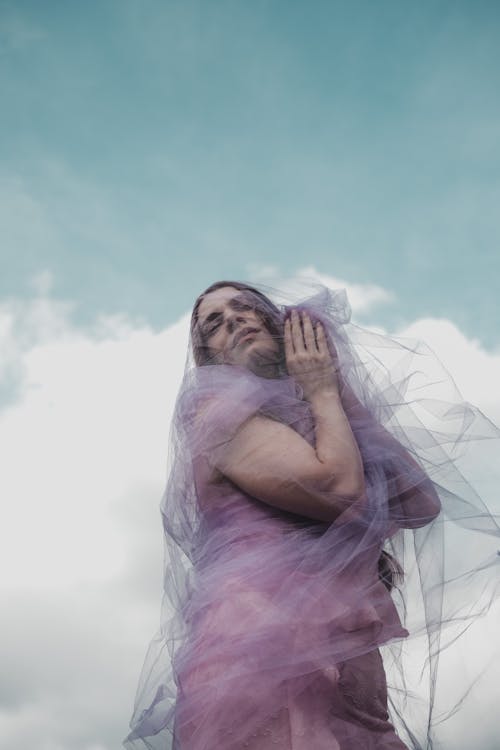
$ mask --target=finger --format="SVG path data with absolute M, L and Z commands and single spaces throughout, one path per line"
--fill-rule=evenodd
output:
M 295 353 L 301 353 L 305 352 L 305 348 L 298 311 L 293 308 L 291 316 L 291 323 L 292 337 L 294 349 Z
M 323 354 L 329 354 L 329 349 L 327 344 L 325 332 L 322 324 L 319 320 L 316 325 L 316 335 L 318 351 Z
M 289 318 L 286 318 L 284 326 L 284 340 L 285 356 L 288 362 L 293 356 L 294 351 L 291 328 L 291 323 Z
M 332 338 L 327 336 L 323 324 L 321 324 L 321 334 L 320 332 L 321 341 L 320 345 L 325 357 L 331 362 L 337 372 L 338 372 L 339 364 L 337 352 L 335 345 Z
M 309 352 L 313 352 L 317 350 L 315 338 L 311 320 L 307 312 L 304 311 L 302 315 L 304 337 L 305 347 Z

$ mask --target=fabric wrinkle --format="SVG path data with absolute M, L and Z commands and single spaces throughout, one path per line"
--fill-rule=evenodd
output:
M 440 658 L 442 649 L 459 649 L 462 635 L 497 599 L 500 588 L 498 495 L 479 496 L 470 466 L 487 450 L 499 452 L 500 430 L 474 406 L 464 401 L 436 355 L 420 342 L 390 336 L 353 324 L 346 292 L 317 285 L 312 293 L 293 301 L 320 319 L 335 342 L 343 379 L 362 406 L 346 412 L 362 458 L 366 492 L 329 523 L 292 513 L 255 498 L 226 478 L 214 481 L 213 466 L 245 421 L 258 414 L 291 428 L 314 448 L 315 432 L 311 408 L 293 377 L 264 378 L 240 366 L 220 364 L 196 367 L 189 356 L 172 421 L 168 477 L 160 505 L 165 545 L 164 589 L 160 629 L 147 649 L 125 750 L 430 750 L 438 743 L 444 719 L 453 725 L 460 697 L 450 702 Z M 386 551 L 403 567 L 404 578 L 389 591 L 379 575 L 379 559 Z M 439 497 L 441 511 L 421 510 L 426 497 L 414 493 L 423 471 Z M 407 495 L 395 496 L 396 483 L 406 481 Z M 380 439 L 382 425 L 390 438 Z

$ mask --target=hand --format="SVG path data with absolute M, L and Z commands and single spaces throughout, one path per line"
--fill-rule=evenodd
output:
M 286 363 L 289 375 L 293 376 L 302 388 L 305 398 L 309 400 L 319 393 L 329 390 L 338 392 L 339 382 L 336 370 L 336 351 L 334 358 L 329 350 L 322 322 L 316 321 L 314 330 L 308 312 L 302 311 L 303 334 L 301 327 L 299 315 L 296 309 L 292 309 L 291 317 L 286 319 L 284 329 L 284 339 Z

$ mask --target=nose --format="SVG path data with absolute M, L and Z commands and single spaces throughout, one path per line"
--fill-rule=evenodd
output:
M 226 323 L 229 333 L 233 333 L 237 325 L 238 324 L 242 324 L 246 322 L 247 318 L 240 313 L 236 314 L 230 314 L 227 319 Z

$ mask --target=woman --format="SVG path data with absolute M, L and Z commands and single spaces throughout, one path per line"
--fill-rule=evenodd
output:
M 493 596 L 498 579 L 491 556 L 479 560 L 475 544 L 455 562 L 447 554 L 444 513 L 474 533 L 478 529 L 497 536 L 500 530 L 479 497 L 471 501 L 470 486 L 458 467 L 457 444 L 474 436 L 499 438 L 498 430 L 468 404 L 452 403 L 473 419 L 473 431 L 449 423 L 450 402 L 433 400 L 427 427 L 423 415 L 426 383 L 409 384 L 422 370 L 398 355 L 421 356 L 422 351 L 352 325 L 346 295 L 321 288 L 312 296 L 289 305 L 276 304 L 258 288 L 224 280 L 212 285 L 196 299 L 191 320 L 191 353 L 178 399 L 172 428 L 171 471 L 162 502 L 167 561 L 162 627 L 149 648 L 136 699 L 136 708 L 124 746 L 187 750 L 310 750 L 412 750 L 432 746 L 440 631 L 444 626 L 457 637 L 466 604 L 468 621 L 478 613 L 459 597 L 462 584 L 474 580 Z M 381 650 L 384 646 L 391 665 L 390 705 Z M 410 686 L 416 665 L 424 665 L 426 685 Z M 398 358 L 385 366 L 377 354 L 388 347 Z M 415 647 L 408 664 L 402 646 L 413 640 Z M 409 569 L 404 583 L 399 560 Z M 399 581 L 399 601 L 392 599 Z

